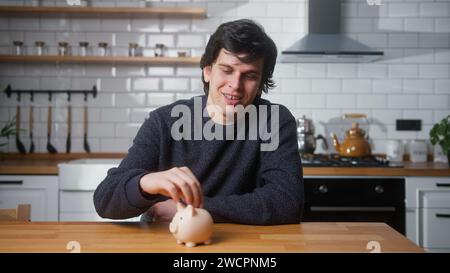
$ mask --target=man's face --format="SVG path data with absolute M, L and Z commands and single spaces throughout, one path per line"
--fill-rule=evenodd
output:
M 233 116 L 234 106 L 241 105 L 245 107 L 253 102 L 256 96 L 261 92 L 260 89 L 263 66 L 263 59 L 261 58 L 249 63 L 244 63 L 240 61 L 238 57 L 244 57 L 246 54 L 234 54 L 224 49 L 221 49 L 216 60 L 211 66 L 206 66 L 203 70 L 204 80 L 209 83 L 208 105 L 214 105 L 216 113 L 220 114 L 225 118 L 225 122 L 230 120 L 225 117 Z M 217 117 L 212 120 L 222 123 Z

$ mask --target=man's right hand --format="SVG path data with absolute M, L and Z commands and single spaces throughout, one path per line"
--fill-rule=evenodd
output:
M 190 204 L 196 207 L 203 207 L 203 196 L 200 183 L 190 169 L 186 167 L 175 167 L 168 170 L 159 172 L 150 173 L 142 177 L 140 181 L 140 185 L 143 191 L 149 194 L 160 194 L 172 198 L 175 202 L 179 202 L 181 198 L 186 204 Z

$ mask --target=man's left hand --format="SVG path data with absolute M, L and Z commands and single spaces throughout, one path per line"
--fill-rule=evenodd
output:
M 147 213 L 148 213 L 152 216 L 153 220 L 153 222 L 170 222 L 176 213 L 177 212 L 177 208 L 176 204 L 172 199 L 168 199 L 168 200 L 160 202 L 157 203 L 152 206 Z

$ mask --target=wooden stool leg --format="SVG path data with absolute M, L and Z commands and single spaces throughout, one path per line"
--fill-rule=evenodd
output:
M 20 221 L 30 221 L 31 219 L 31 205 L 27 204 L 19 204 L 17 210 L 17 220 Z

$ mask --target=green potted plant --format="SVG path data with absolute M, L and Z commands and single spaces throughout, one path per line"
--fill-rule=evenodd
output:
M 433 145 L 439 144 L 441 146 L 443 153 L 447 155 L 448 161 L 450 167 L 450 115 L 449 115 L 443 119 L 438 123 L 435 124 L 430 131 L 430 140 Z
M 15 126 L 15 117 L 13 117 L 13 119 L 7 122 L 3 127 L 0 132 L 0 147 L 2 147 L 8 144 L 7 138 L 8 140 L 9 138 L 9 136 L 17 134 L 17 132 Z

